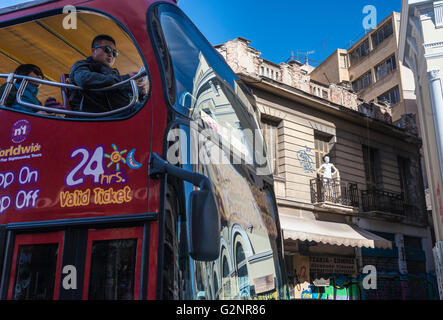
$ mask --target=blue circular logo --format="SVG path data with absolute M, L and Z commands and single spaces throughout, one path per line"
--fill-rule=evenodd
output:
M 11 129 L 11 138 L 12 142 L 16 143 L 20 143 L 26 140 L 29 135 L 31 130 L 31 126 L 28 120 L 20 120 L 15 123 L 14 124 Z

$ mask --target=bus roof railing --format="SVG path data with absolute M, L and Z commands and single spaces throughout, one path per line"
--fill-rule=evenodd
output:
M 94 118 L 103 117 L 113 115 L 127 110 L 133 106 L 138 102 L 138 89 L 135 80 L 144 76 L 146 76 L 146 71 L 142 68 L 137 74 L 125 80 L 105 88 L 91 89 L 86 91 L 94 92 L 113 90 L 129 82 L 132 90 L 132 98 L 129 104 L 123 107 L 113 110 L 105 112 L 95 113 L 68 110 L 48 107 L 38 105 L 26 102 L 22 100 L 22 96 L 29 81 L 55 87 L 64 88 L 72 90 L 76 90 L 85 91 L 84 89 L 78 86 L 45 80 L 27 76 L 12 74 L 0 74 L 0 78 L 6 78 L 7 80 L 5 89 L 0 99 L 0 106 L 4 106 L 7 98 L 12 88 L 14 79 L 21 79 L 22 81 L 16 95 L 17 103 L 20 105 L 28 107 L 40 111 L 44 111 L 53 113 Z

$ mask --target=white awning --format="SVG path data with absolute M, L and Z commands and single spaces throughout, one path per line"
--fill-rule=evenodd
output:
M 313 220 L 281 215 L 280 220 L 281 226 L 283 231 L 284 239 L 319 242 L 334 245 L 341 245 L 355 247 L 362 247 L 375 248 L 392 249 L 392 242 L 356 226 L 352 226 L 344 223 L 337 223 Z

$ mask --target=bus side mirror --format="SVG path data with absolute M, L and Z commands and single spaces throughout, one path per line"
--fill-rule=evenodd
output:
M 220 219 L 217 207 L 212 192 L 208 190 L 203 189 L 194 191 L 190 194 L 189 206 L 190 208 L 190 215 L 188 227 L 189 243 L 189 254 L 194 260 L 201 261 L 214 261 L 218 258 L 220 250 Z
M 205 176 L 170 164 L 155 153 L 151 153 L 149 164 L 149 175 L 154 178 L 166 173 L 182 180 L 187 181 L 201 189 L 191 192 L 189 202 L 188 240 L 189 246 L 189 254 L 194 260 L 201 261 L 213 261 L 217 259 L 219 255 L 220 245 L 220 219 L 217 205 L 212 190 L 210 180 Z

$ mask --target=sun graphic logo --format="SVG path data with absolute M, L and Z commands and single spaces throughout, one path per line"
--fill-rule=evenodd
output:
M 112 153 L 108 154 L 104 154 L 104 158 L 110 159 L 111 161 L 107 164 L 107 168 L 109 168 L 113 165 L 115 164 L 116 166 L 116 171 L 119 172 L 121 168 L 120 162 L 127 165 L 129 168 L 134 169 L 138 169 L 142 167 L 142 163 L 137 162 L 135 159 L 135 155 L 136 149 L 132 149 L 129 153 L 127 149 L 120 151 L 119 151 L 118 147 L 114 144 L 112 144 L 112 149 L 114 150 Z
M 126 164 L 126 160 L 123 156 L 127 151 L 126 149 L 121 151 L 119 151 L 118 147 L 114 144 L 112 144 L 112 147 L 114 151 L 110 154 L 104 154 L 104 157 L 110 159 L 111 161 L 112 162 L 108 163 L 107 168 L 109 168 L 113 165 L 115 164 L 116 166 L 116 171 L 120 171 L 120 162 L 122 162 L 125 164 Z

